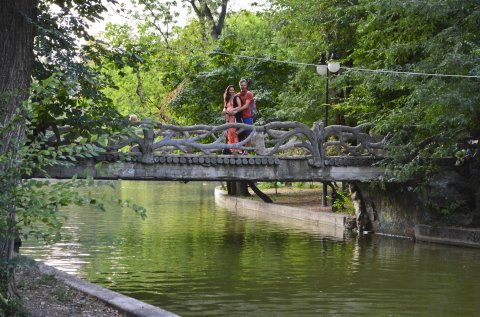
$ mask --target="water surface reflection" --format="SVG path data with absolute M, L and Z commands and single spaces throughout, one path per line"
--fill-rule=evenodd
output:
M 143 221 L 130 210 L 118 208 L 104 213 L 83 208 L 69 208 L 66 231 L 71 234 L 72 240 L 42 248 L 33 241 L 26 242 L 22 252 L 66 271 L 127 295 L 137 298 L 184 316 L 317 316 L 322 315 L 345 316 L 438 316 L 477 315 L 480 308 L 479 295 L 480 251 L 472 249 L 412 243 L 408 240 L 374 236 L 345 238 L 337 232 L 322 231 L 321 227 L 239 211 L 231 211 L 215 206 L 213 190 L 215 184 L 160 182 L 123 182 L 117 182 L 114 192 L 123 199 L 129 198 L 148 208 L 148 218 Z

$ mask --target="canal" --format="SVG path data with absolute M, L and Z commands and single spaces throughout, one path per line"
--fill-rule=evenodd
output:
M 344 235 L 333 230 L 299 222 L 228 210 L 214 205 L 214 183 L 139 182 L 118 181 L 112 190 L 101 186 L 97 191 L 111 191 L 123 199 L 130 199 L 148 208 L 148 216 L 144 221 L 131 210 L 113 206 L 106 212 L 76 207 L 66 209 L 65 233 L 71 236 L 68 240 L 48 246 L 36 241 L 25 241 L 21 253 L 113 290 L 149 303 L 183 316 L 480 316 L 480 250 L 466 248 L 414 243 L 409 240 L 372 235 L 364 236 Z

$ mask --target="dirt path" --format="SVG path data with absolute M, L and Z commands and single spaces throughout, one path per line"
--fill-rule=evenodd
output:
M 85 294 L 63 283 L 52 276 L 43 274 L 35 267 L 23 268 L 16 273 L 16 282 L 19 294 L 23 303 L 24 316 L 35 317 L 116 317 L 124 315 L 96 298 Z
M 317 211 L 331 212 L 331 206 L 323 207 L 321 206 L 322 188 L 316 188 L 310 189 L 291 187 L 282 187 L 277 189 L 273 188 L 269 189 L 260 189 L 273 200 L 275 204 L 298 207 L 310 210 Z M 260 200 L 256 195 L 252 194 L 251 199 Z

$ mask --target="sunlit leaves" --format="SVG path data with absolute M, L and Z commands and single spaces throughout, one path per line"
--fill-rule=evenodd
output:
M 429 169 L 420 166 L 432 158 L 454 155 L 457 141 L 479 130 L 479 110 L 478 80 L 407 74 L 395 74 L 343 70 L 329 79 L 329 91 L 325 90 L 326 79 L 317 75 L 313 66 L 297 66 L 279 61 L 290 61 L 313 64 L 332 57 L 339 59 L 345 68 L 354 67 L 376 70 L 382 69 L 416 73 L 478 75 L 480 62 L 478 27 L 480 23 L 478 3 L 473 0 L 462 1 L 446 0 L 405 1 L 383 0 L 352 1 L 348 0 L 272 0 L 269 12 L 255 14 L 244 12 L 229 16 L 221 37 L 214 44 L 203 37 L 201 22 L 193 21 L 184 27 L 173 30 L 167 44 L 151 24 L 143 24 L 134 38 L 124 27 L 113 28 L 109 36 L 112 41 L 126 47 L 131 44 L 144 47 L 140 71 L 143 87 L 151 102 L 143 109 L 137 91 L 139 80 L 132 65 L 125 67 L 123 76 L 115 77 L 124 93 L 109 91 L 123 113 L 136 112 L 181 124 L 221 122 L 222 94 L 228 84 L 236 84 L 241 77 L 249 77 L 250 85 L 259 102 L 261 116 L 256 122 L 263 123 L 274 120 L 296 120 L 309 124 L 324 118 L 326 93 L 330 100 L 330 123 L 354 125 L 365 122 L 376 123 L 375 133 L 392 135 L 390 141 L 391 167 L 401 169 L 407 163 L 410 176 L 416 168 L 422 173 Z

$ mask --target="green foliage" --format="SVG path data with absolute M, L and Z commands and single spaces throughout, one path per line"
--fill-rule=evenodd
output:
M 61 302 L 67 302 L 71 297 L 71 290 L 63 286 L 56 286 L 55 290 L 54 290 L 53 294 L 57 300 L 58 299 Z
M 275 42 L 280 43 L 283 50 L 283 59 L 310 64 L 317 64 L 322 60 L 329 59 L 333 53 L 335 59 L 345 59 L 350 53 L 355 45 L 356 39 L 354 29 L 360 15 L 352 1 L 320 1 L 310 0 L 306 1 L 286 0 L 273 1 L 272 16 L 272 26 L 278 31 L 275 36 Z M 310 66 L 302 67 L 292 70 L 285 88 L 277 101 L 281 119 L 301 121 L 309 125 L 316 121 L 324 120 L 325 104 L 325 79 L 316 74 L 315 68 Z M 343 102 L 343 90 L 348 83 L 342 82 L 340 78 L 332 77 L 329 82 L 330 86 L 329 91 L 331 102 L 335 104 Z M 337 107 L 332 109 L 335 117 L 344 115 L 344 111 Z M 345 122 L 337 122 L 331 118 L 329 122 L 341 124 Z
M 318 1 L 274 0 L 273 22 L 279 31 L 277 35 L 284 43 L 289 43 L 291 58 L 298 61 L 317 62 L 321 52 L 335 53 L 336 57 L 341 59 L 343 65 L 371 69 L 384 69 L 397 71 L 445 74 L 478 75 L 480 37 L 475 30 L 478 29 L 480 12 L 476 1 L 416 1 L 400 2 L 391 0 L 347 1 Z M 330 90 L 333 122 L 352 125 L 365 122 L 376 122 L 376 133 L 390 135 L 388 146 L 389 159 L 384 162 L 394 179 L 401 180 L 416 178 L 420 179 L 436 170 L 435 163 L 438 158 L 451 157 L 457 152 L 458 142 L 470 135 L 478 134 L 480 130 L 479 109 L 480 101 L 476 89 L 479 79 L 465 78 L 456 78 L 350 71 L 341 73 L 330 81 Z M 315 98 L 313 92 L 322 91 L 322 82 L 313 79 L 313 70 L 306 67 L 298 70 L 290 79 L 288 88 L 283 94 L 286 104 L 280 105 L 281 111 L 294 114 L 296 118 L 312 114 L 317 118 L 321 116 L 321 99 Z M 291 105 L 294 100 L 300 100 L 300 109 Z M 310 8 L 307 12 L 303 9 L 304 5 Z
M 265 189 L 280 188 L 285 187 L 285 183 L 279 182 L 262 182 L 257 184 L 257 187 L 261 189 Z
M 335 199 L 332 204 L 332 210 L 339 211 L 343 213 L 345 213 L 349 215 L 355 215 L 355 209 L 353 205 L 352 201 L 348 192 L 344 192 L 340 191 L 336 193 Z M 332 199 L 331 195 L 327 198 Z
M 224 118 L 221 114 L 223 107 L 223 94 L 227 85 L 232 84 L 238 87 L 238 81 L 244 77 L 249 79 L 249 89 L 253 91 L 258 102 L 262 116 L 257 122 L 269 121 L 274 114 L 273 101 L 282 89 L 279 85 L 279 79 L 287 79 L 290 66 L 275 63 L 272 59 L 278 59 L 279 50 L 264 39 L 273 34 L 263 34 L 268 28 L 268 23 L 259 16 L 244 12 L 229 16 L 222 38 L 215 42 L 202 38 L 202 26 L 194 20 L 184 28 L 178 28 L 173 31 L 174 36 L 167 43 L 158 40 L 157 30 L 153 30 L 145 24 L 140 25 L 138 35 L 134 38 L 125 32 L 125 26 L 110 26 L 105 38 L 123 50 L 130 45 L 144 47 L 142 54 L 143 61 L 139 66 L 146 100 L 152 101 L 143 107 L 135 88 L 139 82 L 133 68 L 122 69 L 122 74 L 113 74 L 118 70 L 112 63 L 111 74 L 116 80 L 119 90 L 108 89 L 104 92 L 116 102 L 117 109 L 124 114 L 131 113 L 139 113 L 144 116 L 157 117 L 161 120 L 185 125 L 198 124 L 218 124 L 224 122 Z M 265 56 L 265 60 L 246 60 L 219 54 L 215 52 Z
M 294 186 L 292 187 L 299 188 L 309 188 L 307 189 L 321 188 L 322 186 L 322 184 L 321 183 L 305 182 L 295 182 L 291 184 Z
M 380 115 L 375 116 L 380 132 L 393 134 L 388 147 L 390 159 L 388 163 L 395 172 L 394 176 L 401 179 L 412 177 L 419 177 L 434 171 L 433 162 L 438 158 L 454 156 L 458 142 L 474 131 L 479 131 L 479 104 L 478 94 L 474 93 L 477 80 L 436 77 L 412 77 L 389 75 L 381 75 L 365 83 L 365 76 L 361 79 L 370 97 L 377 106 Z M 461 3 L 448 1 L 432 1 L 412 2 L 402 5 L 392 1 L 371 1 L 364 9 L 372 12 L 364 22 L 360 23 L 358 28 L 360 36 L 359 45 L 352 57 L 355 61 L 371 68 L 384 68 L 407 71 L 448 74 L 478 74 L 478 68 L 473 64 L 478 63 L 480 56 L 476 52 L 480 44 L 480 40 L 473 30 L 473 25 L 478 23 L 479 10 L 474 1 L 466 1 Z
M 128 26 L 111 26 L 105 35 L 114 51 L 127 53 L 114 55 L 120 58 L 105 58 L 103 64 L 120 89 L 106 88 L 105 93 L 115 101 L 117 109 L 125 115 L 131 112 L 178 124 L 220 124 L 224 119 L 221 114 L 223 92 L 228 84 L 237 85 L 239 78 L 246 77 L 258 103 L 261 115 L 257 120 L 257 124 L 280 120 L 302 121 L 308 125 L 323 119 L 325 111 L 325 79 L 316 74 L 314 67 L 277 62 L 288 60 L 309 64 L 315 64 L 332 56 L 341 60 L 343 66 L 350 67 L 424 73 L 478 75 L 480 55 L 478 29 L 480 12 L 475 0 L 459 2 L 450 0 L 434 0 L 401 2 L 389 0 L 347 1 L 306 0 L 271 0 L 269 11 L 256 13 L 244 12 L 229 13 L 221 37 L 215 42 L 205 36 L 205 27 L 200 20 L 192 20 L 184 27 L 170 27 L 176 18 L 172 10 L 173 3 L 141 1 L 150 8 L 141 14 L 143 21 L 137 25 L 138 33 L 133 36 Z M 389 159 L 383 163 L 392 172 L 390 177 L 400 180 L 419 178 L 435 170 L 435 159 L 443 157 L 453 157 L 458 151 L 458 142 L 470 135 L 480 133 L 479 97 L 476 93 L 478 79 L 412 75 L 343 70 L 329 79 L 330 111 L 329 123 L 355 125 L 366 122 L 376 123 L 373 133 L 390 135 L 388 146 Z M 169 29 L 158 29 L 164 19 Z M 137 91 L 141 85 L 145 99 Z
M 27 314 L 23 311 L 20 300 L 14 298 L 10 299 L 6 299 L 3 295 L 0 294 L 0 317 L 27 317 Z
M 32 44 L 35 60 L 24 60 L 22 65 L 12 64 L 11 73 L 18 71 L 22 76 L 6 76 L 1 86 L 2 123 L 0 127 L 1 152 L 0 157 L 0 247 L 0 313 L 9 316 L 18 315 L 12 299 L 13 270 L 18 265 L 13 257 L 12 243 L 17 236 L 40 236 L 49 241 L 57 240 L 61 224 L 60 209 L 70 203 L 99 205 L 95 200 L 74 190 L 91 182 L 74 179 L 68 182 L 52 185 L 29 178 L 34 170 L 41 170 L 44 166 L 54 164 L 67 164 L 80 158 L 96 156 L 101 150 L 94 142 L 106 138 L 102 135 L 124 126 L 124 122 L 100 88 L 111 85 L 110 79 L 98 68 L 90 67 L 96 55 L 89 47 L 81 47 L 80 40 L 89 41 L 93 39 L 87 32 L 88 24 L 98 19 L 100 14 L 106 11 L 105 4 L 116 0 L 103 1 L 97 0 L 84 1 L 68 0 L 41 0 L 29 2 L 29 12 L 16 12 L 17 6 L 10 5 L 12 15 L 22 15 L 25 21 L 34 25 L 34 33 L 27 33 L 16 40 L 15 49 L 22 48 L 28 51 Z M 71 145 L 60 145 L 56 148 L 47 146 L 48 128 L 55 128 L 60 125 L 70 125 L 72 129 L 67 139 Z M 26 87 L 31 77 L 33 82 L 28 100 L 23 100 L 25 91 L 11 91 L 12 87 Z M 6 59 L 11 48 L 6 46 L 1 58 Z M 1 26 L 4 33 L 13 32 L 7 24 Z M 26 73 L 33 62 L 33 73 Z M 6 101 L 13 100 L 6 108 Z M 37 223 L 43 224 L 41 230 Z M 16 77 L 18 82 L 11 80 Z
M 478 33 L 480 14 L 477 1 L 430 0 L 420 1 L 371 0 L 363 1 L 335 0 L 271 0 L 269 10 L 256 13 L 247 12 L 229 13 L 220 39 L 213 41 L 205 34 L 205 24 L 199 20 L 191 20 L 185 27 L 173 27 L 171 23 L 176 19 L 171 2 L 140 1 L 150 6 L 142 15 L 135 35 L 128 26 L 110 26 L 105 36 L 111 46 L 112 55 L 105 54 L 98 66 L 108 71 L 119 89 L 105 88 L 104 92 L 115 101 L 115 106 L 122 114 L 135 113 L 178 124 L 218 124 L 225 121 L 221 114 L 223 91 L 229 83 L 236 86 L 239 78 L 249 78 L 249 87 L 257 99 L 261 115 L 255 122 L 261 124 L 273 121 L 294 120 L 310 125 L 324 119 L 326 92 L 330 98 L 330 124 L 356 125 L 367 122 L 375 123 L 372 133 L 389 136 L 387 147 L 389 157 L 382 163 L 390 173 L 387 177 L 400 181 L 415 179 L 426 180 L 428 175 L 438 170 L 436 162 L 440 158 L 462 156 L 458 144 L 468 136 L 480 134 L 480 97 L 476 92 L 479 79 L 368 72 L 357 69 L 385 70 L 415 73 L 479 75 L 480 41 Z M 329 91 L 325 90 L 326 78 L 318 76 L 313 65 L 330 58 L 332 54 L 346 68 L 329 78 Z M 302 65 L 278 62 L 288 60 L 306 64 Z M 167 29 L 160 29 L 163 20 Z
M 17 222 L 11 222 L 7 216 L 8 208 L 1 208 L 0 224 L 1 232 L 18 233 L 24 238 L 32 237 L 41 238 L 48 242 L 54 242 L 60 239 L 60 230 L 63 218 L 60 212 L 63 207 L 73 204 L 82 206 L 90 205 L 105 211 L 104 202 L 108 197 L 99 197 L 92 191 L 86 191 L 81 189 L 95 185 L 93 178 L 89 177 L 81 180 L 74 176 L 71 180 L 61 181 L 31 179 L 33 172 L 42 173 L 48 177 L 44 170 L 45 166 L 71 166 L 79 159 L 95 157 L 104 152 L 102 145 L 106 145 L 108 135 L 96 135 L 90 134 L 88 138 L 80 137 L 73 139 L 71 143 L 54 147 L 46 144 L 49 134 L 36 134 L 31 130 L 27 130 L 28 141 L 19 147 L 14 161 L 11 152 L 0 156 L 0 162 L 11 162 L 15 164 L 14 168 L 0 170 L 0 176 L 4 181 L 0 183 L 2 187 L 1 206 L 16 205 Z M 34 93 L 43 91 L 52 86 L 52 80 L 49 78 L 33 85 L 31 100 L 42 100 Z M 31 118 L 29 127 L 33 127 L 37 119 L 35 111 L 36 102 L 25 103 L 26 108 L 24 113 Z M 130 208 L 144 217 L 146 212 L 142 207 L 116 199 L 116 202 Z M 9 132 L 7 128 L 0 131 L 0 137 Z
M 76 138 L 74 142 L 56 147 L 47 146 L 46 140 L 47 136 L 43 134 L 37 134 L 28 128 L 26 133 L 29 138 L 25 139 L 17 147 L 0 156 L 0 163 L 2 167 L 9 166 L 0 170 L 0 221 L 0 240 L 3 244 L 8 240 L 34 238 L 39 238 L 48 243 L 59 241 L 64 217 L 61 213 L 62 208 L 72 204 L 83 206 L 88 205 L 95 207 L 100 210 L 105 210 L 104 205 L 105 198 L 98 197 L 93 190 L 84 190 L 92 186 L 94 182 L 93 178 L 79 179 L 75 177 L 66 181 L 40 180 L 31 178 L 34 171 L 41 173 L 46 166 L 55 165 L 67 167 L 79 159 L 96 156 L 105 150 L 92 142 L 105 143 L 106 135 L 92 135 L 88 138 L 80 137 Z M 0 258 L 0 315 L 2 311 L 6 316 L 21 316 L 15 300 L 4 295 L 15 269 L 21 264 L 18 258 Z M 36 120 L 33 109 L 35 105 L 30 102 L 25 102 L 25 111 L 20 111 L 27 119 L 31 117 L 29 128 L 33 127 Z M 130 208 L 144 218 L 146 212 L 143 207 L 116 199 L 112 200 L 121 205 Z M 0 138 L 3 139 L 10 131 L 8 122 L 4 127 L 0 128 Z M 41 91 L 43 87 L 52 84 L 48 79 L 35 86 L 36 91 Z M 16 212 L 12 218 L 11 207 L 14 206 Z M 38 100 L 33 95 L 31 100 Z M 20 120 L 18 115 L 14 120 Z
M 104 95 L 101 88 L 113 86 L 109 76 L 104 73 L 102 67 L 92 67 L 92 63 L 99 60 L 98 53 L 98 46 L 93 45 L 92 38 L 87 32 L 89 21 L 97 20 L 102 13 L 106 11 L 105 5 L 98 0 L 84 1 L 51 1 L 45 0 L 39 2 L 38 8 L 39 12 L 36 27 L 37 34 L 34 44 L 35 61 L 32 76 L 34 82 L 48 81 L 41 91 L 34 91 L 35 98 L 33 102 L 36 119 L 35 123 L 38 131 L 42 131 L 51 126 L 69 125 L 75 128 L 73 134 L 86 136 L 90 133 L 98 134 L 118 129 L 122 124 L 122 120 L 116 110 L 112 107 L 110 99 Z M 62 10 L 53 10 L 52 2 L 56 4 Z M 90 44 L 79 44 L 85 41 Z

